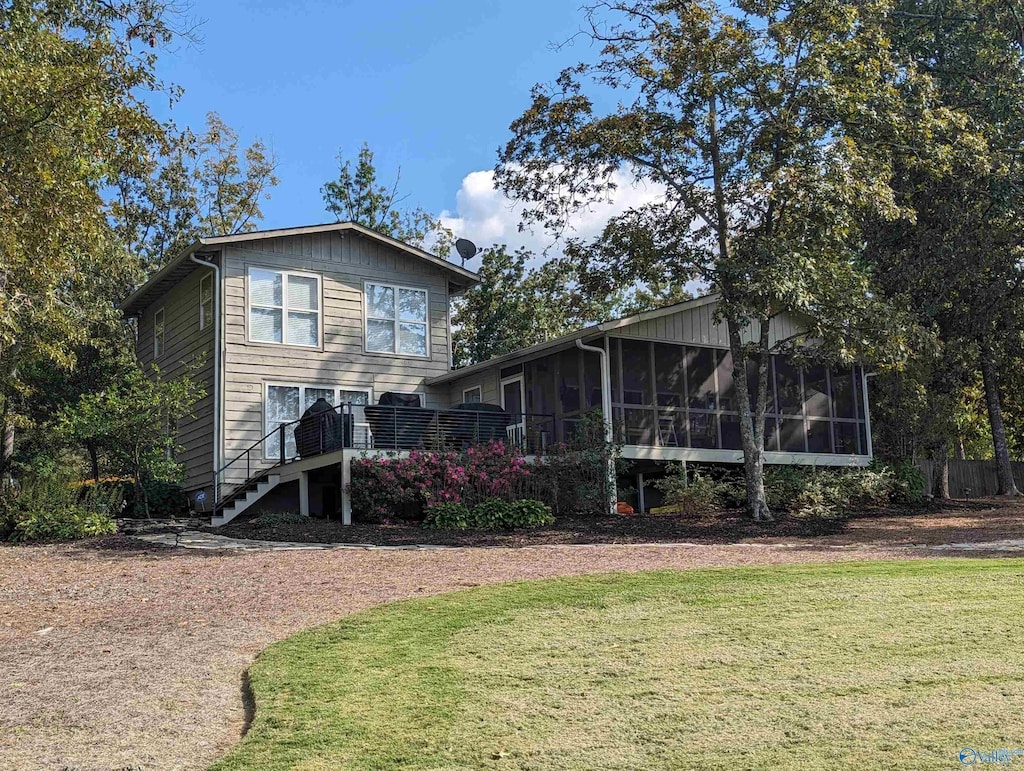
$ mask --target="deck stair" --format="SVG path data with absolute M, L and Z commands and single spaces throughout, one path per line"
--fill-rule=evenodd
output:
M 231 497 L 219 505 L 215 514 L 211 521 L 214 526 L 226 524 L 241 514 L 278 485 L 281 480 L 280 474 L 264 474 L 250 480 L 234 492 Z

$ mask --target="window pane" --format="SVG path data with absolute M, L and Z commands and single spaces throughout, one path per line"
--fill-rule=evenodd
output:
M 578 412 L 581 406 L 579 376 L 579 358 L 576 350 L 570 349 L 557 355 L 558 370 L 557 391 L 562 413 L 569 414 Z
M 740 431 L 739 419 L 739 415 L 722 415 L 720 419 L 721 423 L 722 445 L 722 449 L 742 449 L 742 443 Z
M 777 451 L 779 448 L 779 439 L 778 420 L 773 417 L 767 417 L 765 420 L 764 437 L 765 451 Z
M 739 406 L 732 371 L 732 351 L 719 351 L 717 358 L 717 374 L 719 394 L 719 408 L 724 411 L 738 412 Z M 724 441 L 725 421 L 723 421 L 723 443 Z
M 611 393 L 611 398 L 613 403 L 621 403 L 622 399 L 622 395 L 620 372 L 620 347 L 618 338 L 613 338 L 609 340 L 610 351 L 609 355 L 610 367 Z
M 584 392 L 586 409 L 602 409 L 602 392 L 600 358 L 597 354 L 589 354 L 581 351 L 584 367 Z
M 399 289 L 399 302 L 400 318 L 403 320 L 425 322 L 427 321 L 427 296 L 425 291 L 417 290 Z
M 282 273 L 258 269 L 250 269 L 249 275 L 250 279 L 250 304 L 264 306 L 282 306 Z
M 690 446 L 694 448 L 703 448 L 714 449 L 718 447 L 717 424 L 716 415 L 704 413 L 690 413 L 689 417 L 690 439 Z
M 395 348 L 394 329 L 394 324 L 390 321 L 367 320 L 367 341 L 366 346 L 368 351 L 383 352 L 394 352 Z
M 341 390 L 339 393 L 339 403 L 344 404 L 367 405 L 369 402 L 369 393 L 365 391 Z
M 413 355 L 422 356 L 427 356 L 427 341 L 426 324 L 403 323 L 400 324 L 400 352 Z
M 201 280 L 200 287 L 200 304 L 212 302 L 212 279 L 205 277 Z
M 318 313 L 288 312 L 288 344 L 314 346 L 319 345 L 318 332 Z
M 273 342 L 278 343 L 282 342 L 282 310 L 254 308 L 250 312 L 250 339 L 262 342 Z
M 526 364 L 524 369 L 526 378 L 525 382 L 526 392 L 526 412 L 530 413 L 547 415 L 555 413 L 556 392 L 555 388 L 553 368 L 551 364 L 551 357 L 546 357 Z
M 649 343 L 643 341 L 621 340 L 622 356 L 623 404 L 649 405 L 653 404 L 651 392 L 650 371 L 651 367 Z
M 666 411 L 657 412 L 657 437 L 659 446 L 668 447 L 687 447 L 686 422 L 686 415 L 684 411 Z
M 805 452 L 804 431 L 804 425 L 803 420 L 797 419 L 783 419 L 780 435 L 780 447 L 782 452 Z
M 714 350 L 707 348 L 687 348 L 687 372 L 689 396 L 689 407 L 712 410 L 716 409 L 716 392 L 714 376 L 715 368 Z
M 686 349 L 682 346 L 654 343 L 654 359 L 657 393 L 656 397 L 658 406 L 666 406 L 683 407 L 685 402 L 685 373 Z
M 334 405 L 334 388 L 320 388 L 308 387 L 304 389 L 303 408 L 307 409 L 315 403 L 318 399 L 322 398 L 326 400 L 329 404 Z
M 799 373 L 798 369 L 781 356 L 775 358 L 775 369 L 776 393 L 779 407 L 781 414 L 792 415 L 801 414 L 801 403 Z
M 267 390 L 266 413 L 266 432 L 272 432 L 282 424 L 289 423 L 299 418 L 299 388 L 288 386 L 269 386 Z M 279 436 L 276 432 L 267 437 L 265 444 L 265 452 L 269 458 L 278 458 L 280 450 Z M 294 425 L 286 429 L 286 457 L 294 457 L 296 453 L 294 437 Z
M 207 328 L 213 322 L 213 308 L 212 303 L 207 303 L 201 306 L 201 310 L 200 327 L 203 329 Z
M 854 403 L 853 380 L 850 370 L 841 370 L 832 373 L 831 379 L 833 399 L 836 417 L 849 418 L 856 418 Z
M 367 315 L 371 317 L 388 318 L 394 318 L 395 312 L 395 306 L 394 289 L 390 287 L 371 284 L 368 284 L 366 288 L 367 300 Z
M 478 386 L 477 387 L 464 391 L 463 398 L 463 403 L 479 403 L 482 401 L 481 390 Z
M 835 446 L 835 452 L 841 454 L 858 454 L 859 450 L 858 445 L 858 424 L 854 423 L 836 422 L 833 427 Z
M 624 409 L 625 429 L 625 443 L 631 445 L 654 446 L 654 411 L 643 409 Z
M 825 420 L 810 420 L 808 423 L 808 432 L 807 436 L 808 448 L 808 452 L 817 453 L 831 453 L 831 425 L 829 421 Z
M 806 414 L 810 416 L 829 417 L 829 399 L 827 391 L 826 368 L 822 365 L 814 365 L 804 371 L 804 383 L 805 405 Z
M 302 310 L 317 310 L 319 306 L 318 280 L 313 277 L 288 276 L 287 285 L 288 303 L 289 309 Z

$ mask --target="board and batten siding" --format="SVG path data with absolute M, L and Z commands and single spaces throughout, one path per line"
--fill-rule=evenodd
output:
M 679 342 L 725 348 L 729 347 L 728 329 L 725 321 L 715 322 L 714 315 L 717 303 L 711 302 L 696 307 L 650 319 L 637 321 L 609 332 L 612 336 L 626 337 L 669 342 Z M 769 326 L 769 345 L 773 346 L 799 332 L 802 327 L 789 315 L 780 315 L 771 320 Z M 756 329 L 748 327 L 743 334 L 744 342 L 750 342 Z
M 225 370 L 225 463 L 261 439 L 265 433 L 264 396 L 266 383 L 369 389 L 375 402 L 386 391 L 424 393 L 426 407 L 448 406 L 434 397 L 439 389 L 426 389 L 423 381 L 449 372 L 448 279 L 443 269 L 406 254 L 397 249 L 353 233 L 326 233 L 261 239 L 224 247 Z M 247 273 L 250 266 L 318 274 L 321 278 L 322 336 L 318 348 L 248 341 Z M 428 358 L 366 352 L 364 348 L 364 281 L 427 289 L 428 293 Z M 244 463 L 223 481 L 237 482 L 245 470 Z M 253 453 L 254 462 L 265 466 L 260 449 Z
M 197 266 L 186 278 L 146 308 L 138 322 L 137 355 L 145 371 L 154 362 L 159 367 L 163 378 L 173 379 L 183 374 L 200 358 L 203 363 L 194 376 L 202 385 L 206 395 L 193 407 L 192 414 L 178 421 L 176 439 L 181 448 L 174 458 L 184 466 L 185 488 L 190 491 L 211 486 L 213 477 L 213 381 L 214 325 L 209 323 L 203 330 L 199 329 L 200 282 L 203 277 L 212 274 L 211 270 Z M 164 312 L 165 343 L 163 356 L 154 359 L 154 315 L 162 308 Z

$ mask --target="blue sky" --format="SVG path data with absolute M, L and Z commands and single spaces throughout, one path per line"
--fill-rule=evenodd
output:
M 590 53 L 587 41 L 558 52 L 550 44 L 568 39 L 581 27 L 578 2 L 458 0 L 430 3 L 402 2 L 229 0 L 192 6 L 203 42 L 163 53 L 160 66 L 162 77 L 185 88 L 185 95 L 170 113 L 179 124 L 201 129 L 206 111 L 214 110 L 248 142 L 261 136 L 278 155 L 280 183 L 264 206 L 266 228 L 327 221 L 318 189 L 336 173 L 339 149 L 353 158 L 364 140 L 370 143 L 383 178 L 390 181 L 400 166 L 406 203 L 458 217 L 458 194 L 467 175 L 494 167 L 497 148 L 509 137 L 508 125 L 526 106 L 533 83 L 553 79 L 564 66 Z

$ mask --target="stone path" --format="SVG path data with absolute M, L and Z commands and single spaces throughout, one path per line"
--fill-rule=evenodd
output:
M 382 546 L 371 544 L 283 542 L 232 538 L 226 536 L 191 530 L 186 530 L 180 533 L 164 532 L 134 535 L 137 539 L 165 546 L 178 546 L 189 549 L 213 550 L 269 551 L 329 550 L 344 549 L 392 551 L 441 550 L 473 548 L 508 548 L 504 547 L 471 547 L 419 544 Z M 944 551 L 966 551 L 1007 552 L 1024 551 L 1024 539 L 1004 539 L 989 541 L 936 544 L 893 544 L 892 548 L 926 549 Z M 779 548 L 795 548 L 807 546 L 807 542 L 761 544 L 746 542 L 720 545 L 720 546 Z M 688 542 L 660 542 L 643 544 L 645 546 L 669 548 L 678 547 L 692 548 L 703 544 Z M 866 548 L 869 544 L 818 544 L 818 549 L 849 549 Z M 570 544 L 528 546 L 519 548 L 592 548 L 598 544 Z M 635 546 L 638 544 L 621 544 L 618 546 Z M 614 544 L 599 544 L 603 546 L 617 546 Z

